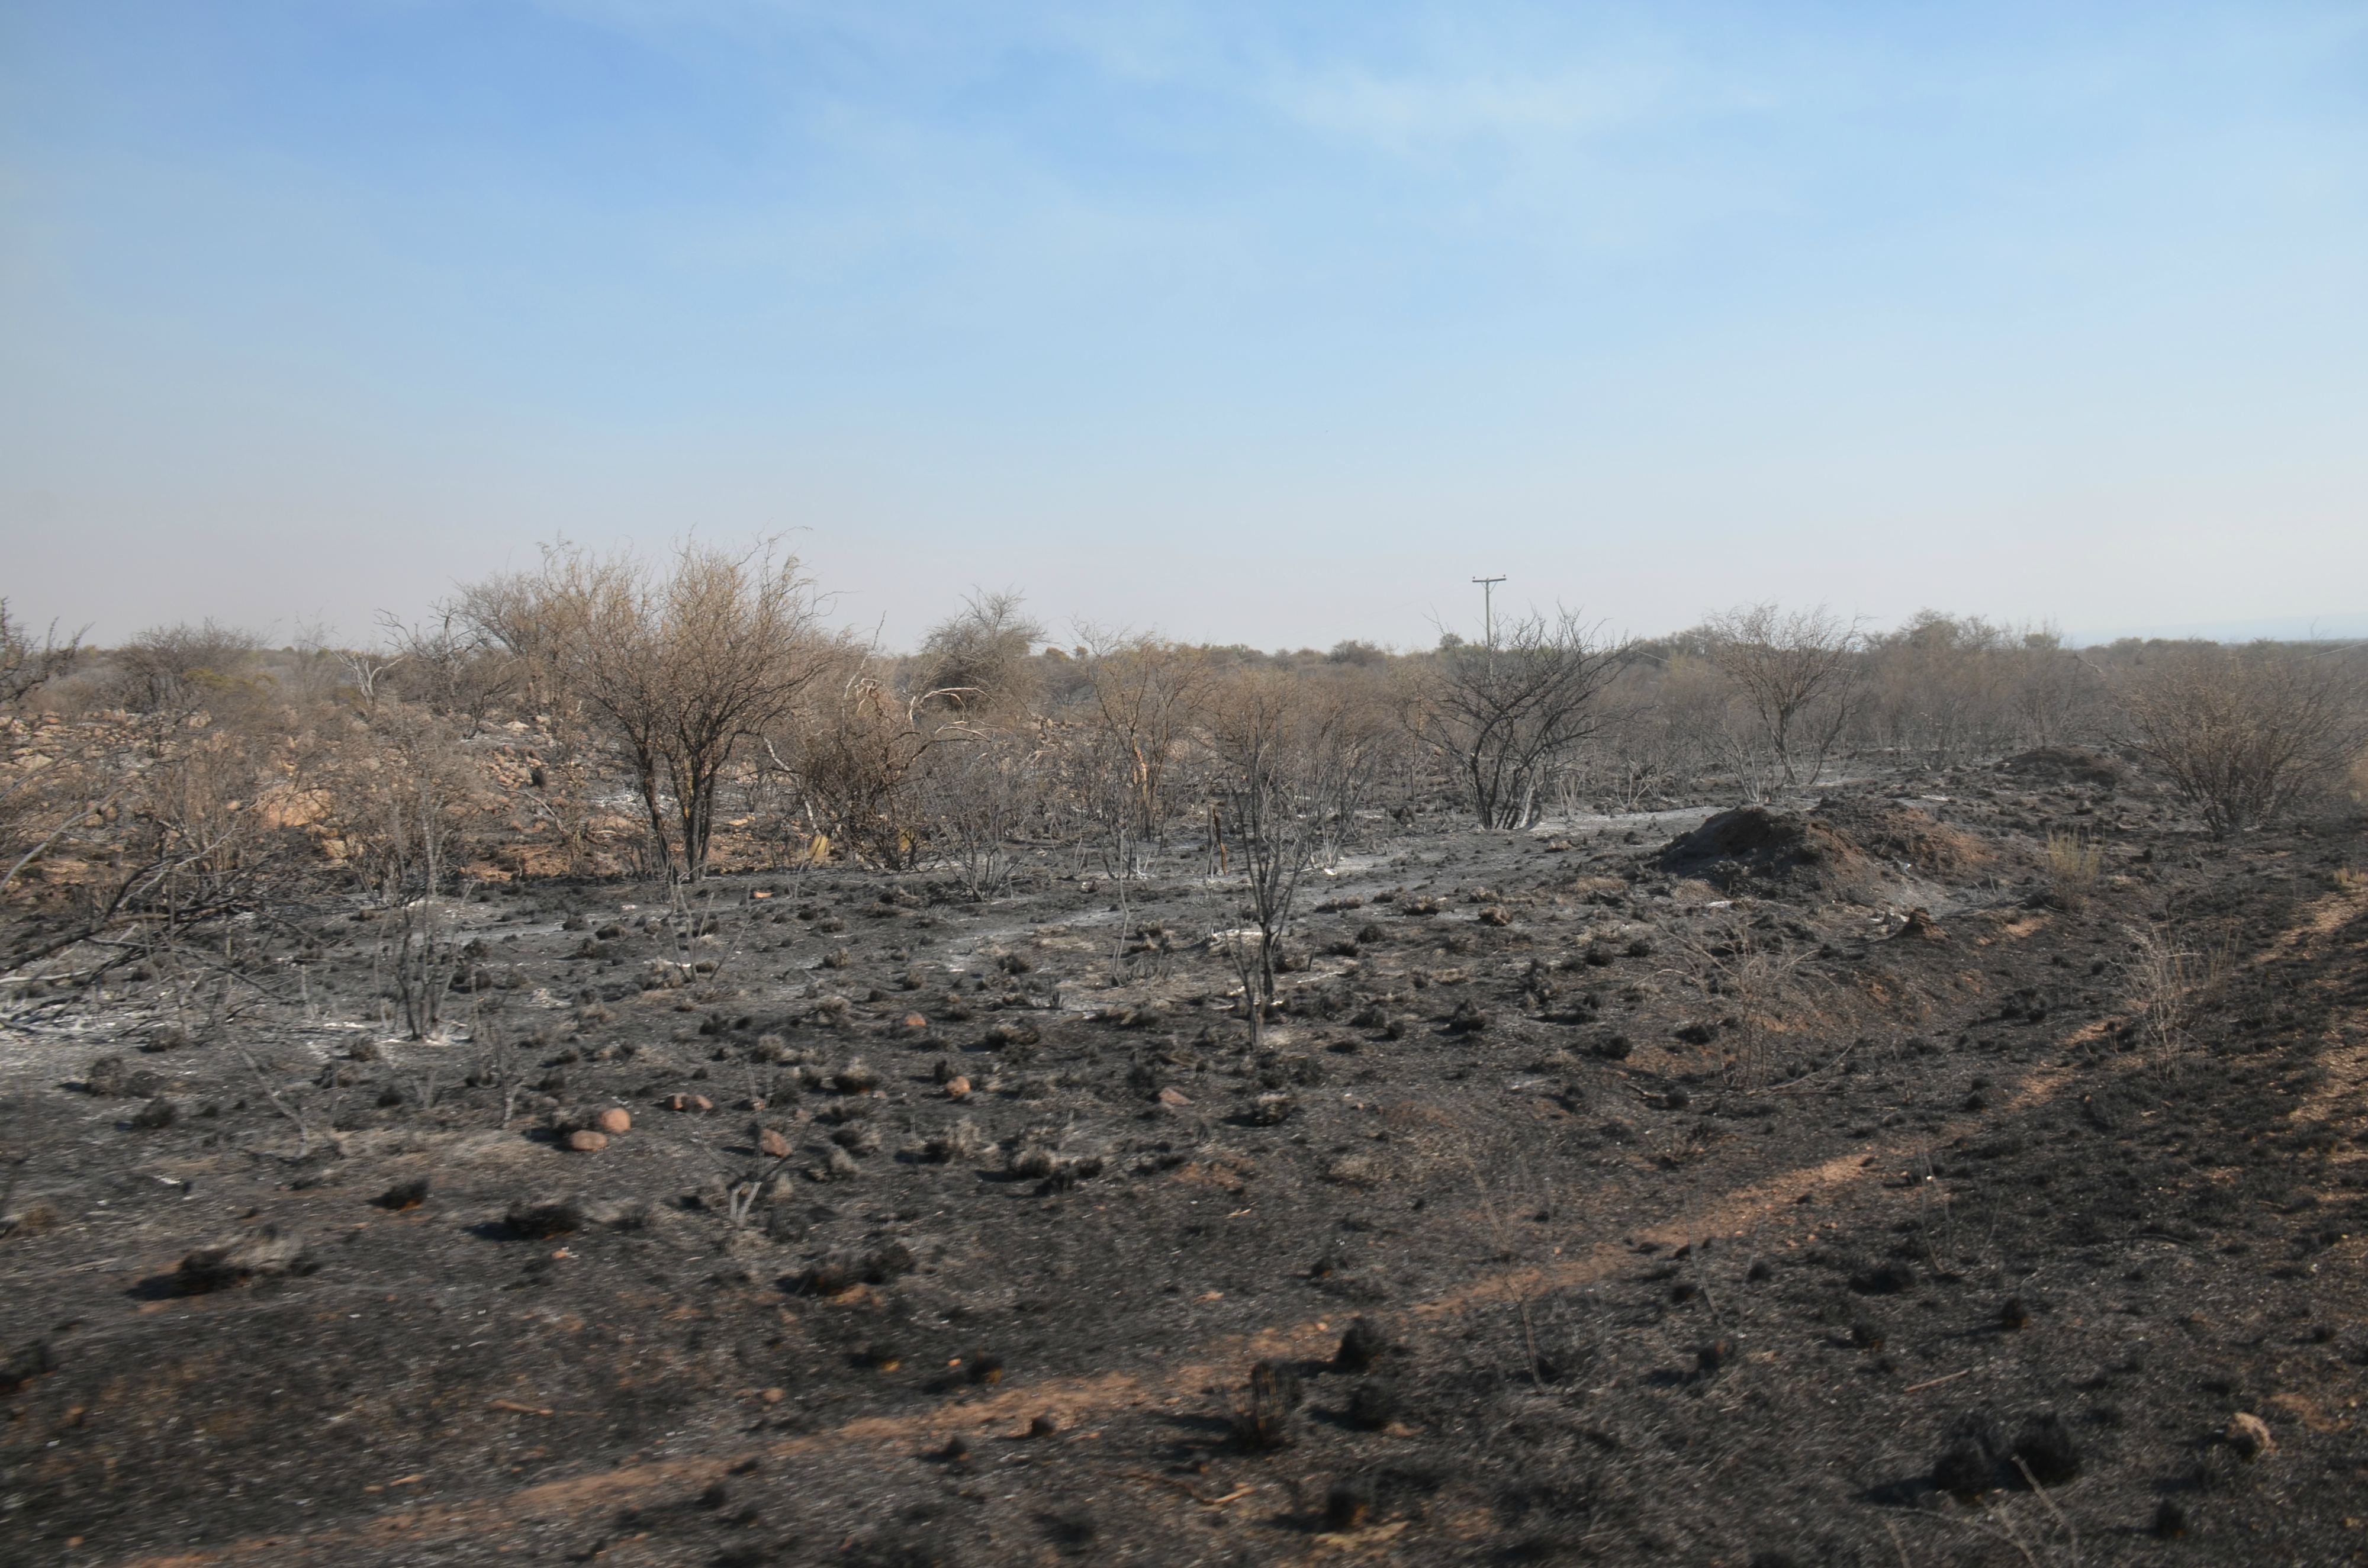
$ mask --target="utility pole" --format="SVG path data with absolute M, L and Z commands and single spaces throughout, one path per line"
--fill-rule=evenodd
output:
M 1475 584 L 1484 586 L 1484 631 L 1485 644 L 1492 653 L 1494 645 L 1493 622 L 1493 585 L 1508 580 L 1502 575 L 1486 577 L 1476 577 L 1471 580 Z

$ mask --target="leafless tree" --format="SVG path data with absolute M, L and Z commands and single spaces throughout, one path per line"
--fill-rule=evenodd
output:
M 1551 774 L 1600 727 L 1600 698 L 1617 669 L 1618 648 L 1601 640 L 1572 612 L 1559 609 L 1552 618 L 1537 613 L 1500 624 L 1492 645 L 1446 641 L 1436 654 L 1415 711 L 1421 736 L 1452 757 L 1481 827 L 1520 828 L 1534 824 L 1543 812 Z
M 1862 640 L 1857 624 L 1844 621 L 1825 608 L 1785 612 L 1770 603 L 1744 607 L 1711 617 L 1702 627 L 1706 653 L 1737 690 L 1784 785 L 1814 785 L 1850 718 Z

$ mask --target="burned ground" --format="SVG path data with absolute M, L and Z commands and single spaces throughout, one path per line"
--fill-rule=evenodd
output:
M 1184 851 L 1125 893 L 1042 862 L 1011 898 L 974 904 L 939 885 L 835 871 L 713 881 L 679 909 L 645 886 L 534 884 L 482 895 L 452 1040 L 405 1043 L 380 1027 L 366 909 L 313 909 L 305 948 L 213 1030 L 148 1007 L 63 998 L 6 1040 L 6 1131 L 22 1160 L 0 1249 L 0 1557 L 33 1563 L 877 1563 L 1662 1561 L 1733 1564 L 2356 1561 L 2368 1548 L 2362 1236 L 2368 1230 L 2368 894 L 2348 870 L 2359 824 L 2331 820 L 2215 845 L 2117 767 L 2020 758 L 2017 767 L 1874 781 L 1709 833 L 1702 811 L 1499 835 L 1414 831 L 1326 877 L 1285 957 L 1284 1009 L 1255 1054 L 1213 937 L 1240 924 L 1233 899 Z M 2050 903 L 2041 854 L 2049 831 L 2077 830 L 2106 849 L 2093 893 Z M 2146 985 L 2139 934 L 2182 954 L 2175 994 Z

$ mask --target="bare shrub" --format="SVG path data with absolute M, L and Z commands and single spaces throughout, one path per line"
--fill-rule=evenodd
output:
M 2004 749 L 2014 733 L 2012 633 L 1976 617 L 1956 618 L 1929 609 L 1920 612 L 1899 630 L 1868 638 L 1864 710 L 1872 742 L 1883 751 L 1943 763 Z
M 1662 660 L 1640 649 L 1626 653 L 1602 698 L 1601 744 L 1588 748 L 1578 767 L 1564 769 L 1562 807 L 1565 815 L 1577 815 L 1582 806 L 1574 790 L 1591 787 L 1621 812 L 1638 812 L 1686 788 L 1718 757 L 1728 698 L 1716 670 L 1700 658 L 1681 652 Z
M 439 608 L 430 619 L 409 625 L 389 615 L 380 620 L 387 638 L 386 650 L 373 661 L 362 654 L 346 653 L 344 660 L 366 708 L 374 708 L 381 688 L 402 695 L 440 718 L 462 720 L 462 734 L 475 735 L 497 706 L 522 691 L 527 673 L 526 660 L 495 633 L 495 627 L 507 626 L 523 641 L 530 641 L 503 611 L 498 594 L 484 594 Z
M 1287 676 L 1261 671 L 1235 679 L 1212 701 L 1208 737 L 1221 765 L 1219 787 L 1224 816 L 1238 852 L 1242 882 L 1254 930 L 1236 933 L 1228 949 L 1241 977 L 1254 1045 L 1262 1042 L 1265 1015 L 1273 1005 L 1281 946 L 1291 923 L 1300 884 L 1326 839 L 1326 799 L 1349 787 L 1338 776 L 1360 770 L 1364 756 L 1361 731 L 1340 708 L 1304 702 Z
M 1567 610 L 1553 616 L 1533 615 L 1504 624 L 1488 644 L 1444 641 L 1423 680 L 1415 721 L 1423 738 L 1451 757 L 1478 823 L 1486 828 L 1520 828 L 1533 824 L 1543 812 L 1545 789 L 1554 769 L 1600 727 L 1599 698 L 1615 672 L 1618 653 Z
M 2129 1028 L 2143 1057 L 2157 1069 L 2167 1069 L 2186 1044 L 2200 996 L 2226 977 L 2233 964 L 2229 943 L 2176 937 L 2154 927 L 2133 926 L 2127 929 L 2133 949 L 2122 971 L 2122 1000 L 2130 1012 Z
M 1772 945 L 1745 919 L 1730 917 L 1694 937 L 1676 937 L 1681 970 L 1702 992 L 1704 1007 L 1718 1017 L 1718 1028 L 1698 1022 L 1688 1033 L 1715 1049 L 1722 1080 L 1730 1087 L 1748 1092 L 1769 1087 L 1792 1069 L 1782 1051 L 1786 1040 L 1785 1012 L 1803 1002 L 1801 967 L 1805 952 Z
M 1031 818 L 1041 814 L 1042 751 L 1020 736 L 1004 733 L 982 733 L 959 744 L 944 747 L 932 758 L 924 783 L 926 811 L 940 854 L 968 895 L 975 899 L 994 898 L 1008 891 L 1015 867 L 1012 846 Z
M 2343 665 L 2264 645 L 2237 649 L 2194 643 L 2147 658 L 2123 678 L 2119 695 L 2127 744 L 2163 769 L 2180 793 L 2200 810 L 2214 835 L 2225 837 L 2273 818 L 2333 782 L 2360 754 L 2362 733 L 2355 683 Z

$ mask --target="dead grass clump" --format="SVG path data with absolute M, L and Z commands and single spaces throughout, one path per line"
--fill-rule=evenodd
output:
M 1238 1397 L 1231 1414 L 1231 1430 L 1236 1445 L 1250 1452 L 1269 1452 L 1290 1447 L 1295 1440 L 1295 1414 L 1304 1395 L 1300 1378 L 1286 1363 L 1272 1359 L 1259 1361 L 1253 1368 L 1243 1393 Z
M 0 1215 L 0 1239 L 41 1233 L 54 1228 L 59 1221 L 60 1216 L 55 1207 L 47 1201 L 37 1200 L 17 1210 Z
M 923 1157 L 932 1163 L 948 1164 L 965 1162 L 975 1157 L 988 1146 L 989 1142 L 973 1119 L 964 1117 L 928 1137 L 923 1144 Z
M 1337 1185 L 1353 1187 L 1369 1188 L 1385 1184 L 1390 1178 L 1390 1168 L 1380 1157 L 1364 1153 L 1351 1153 L 1338 1157 L 1327 1164 L 1323 1172 L 1323 1179 Z
M 233 1243 L 199 1249 L 184 1256 L 175 1272 L 175 1285 L 184 1294 L 192 1295 L 246 1286 L 264 1279 L 309 1274 L 316 1266 L 299 1237 L 282 1233 L 275 1227 L 266 1227 L 255 1235 Z
M 834 1143 L 825 1148 L 822 1163 L 806 1168 L 807 1178 L 817 1182 L 851 1181 L 860 1176 L 861 1171 L 853 1155 L 845 1148 Z
M 98 1059 L 86 1070 L 82 1085 L 84 1092 L 95 1097 L 121 1098 L 150 1098 L 161 1094 L 167 1081 L 155 1071 L 144 1069 L 131 1070 L 118 1057 L 109 1056 Z
M 2069 913 L 2084 908 L 2100 876 L 2103 856 L 2102 847 L 2084 835 L 2058 831 L 2048 834 L 2044 853 L 2044 863 L 2048 883 L 2049 903 Z

